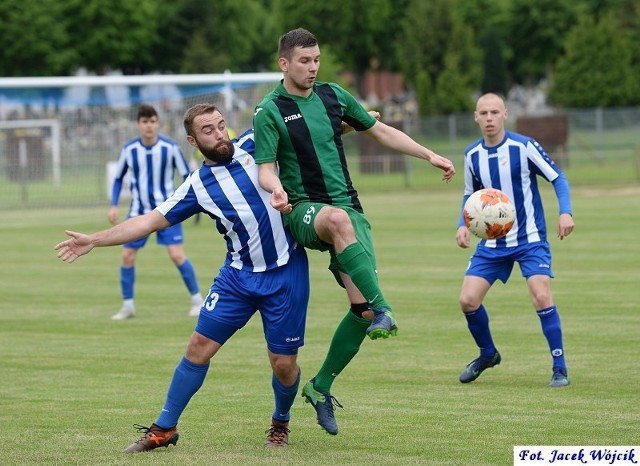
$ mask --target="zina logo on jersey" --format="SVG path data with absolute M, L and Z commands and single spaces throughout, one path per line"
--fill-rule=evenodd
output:
M 290 121 L 296 120 L 302 118 L 302 115 L 298 113 L 297 114 L 286 116 L 284 118 L 284 122 L 287 123 Z

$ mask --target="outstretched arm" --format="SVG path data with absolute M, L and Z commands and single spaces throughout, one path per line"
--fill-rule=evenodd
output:
M 126 243 L 148 235 L 153 232 L 170 226 L 170 222 L 156 210 L 144 215 L 131 218 L 113 227 L 91 234 L 85 234 L 68 230 L 64 232 L 72 238 L 64 241 L 63 241 L 54 246 L 54 250 L 58 251 L 57 257 L 66 262 L 70 263 L 74 262 L 77 258 L 88 253 L 95 247 L 112 246 Z
M 433 166 L 443 171 L 443 181 L 448 182 L 452 179 L 455 174 L 455 169 L 451 161 L 437 154 L 431 150 L 419 144 L 409 136 L 403 132 L 390 126 L 378 121 L 369 129 L 365 133 L 386 147 L 430 162 Z

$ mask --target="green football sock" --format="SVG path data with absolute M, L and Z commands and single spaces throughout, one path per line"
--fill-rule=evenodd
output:
M 364 318 L 357 317 L 350 310 L 337 327 L 333 337 L 326 357 L 321 368 L 315 377 L 314 388 L 322 393 L 329 392 L 335 378 L 349 363 L 358 352 L 362 342 L 366 336 L 366 330 L 371 323 L 371 321 Z
M 376 309 L 385 308 L 391 310 L 391 308 L 385 299 L 379 287 L 376 273 L 369 257 L 360 243 L 353 243 L 348 246 L 340 253 L 336 253 L 336 258 L 346 274 L 348 274 L 355 285 L 369 303 Z

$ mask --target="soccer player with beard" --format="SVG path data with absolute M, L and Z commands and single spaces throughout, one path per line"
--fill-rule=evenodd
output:
M 214 105 L 198 104 L 187 110 L 183 119 L 188 143 L 199 149 L 204 157 L 203 165 L 191 174 L 169 199 L 147 214 L 131 218 L 116 226 L 90 235 L 69 231 L 65 232 L 72 238 L 55 245 L 59 258 L 70 263 L 96 247 L 122 244 L 180 222 L 200 212 L 210 216 L 227 245 L 226 258 L 208 293 L 183 357 L 175 370 L 164 405 L 156 421 L 149 427 L 134 425 L 144 436 L 124 450 L 128 453 L 143 452 L 177 443 L 178 438 L 177 423 L 188 402 L 203 384 L 211 359 L 231 336 L 245 325 L 256 311 L 260 312 L 272 370 L 272 383 L 275 405 L 265 443 L 266 447 L 285 447 L 288 443 L 290 409 L 297 393 L 301 371 L 297 363 L 297 351 L 304 343 L 305 324 L 309 294 L 309 274 L 306 254 L 283 225 L 282 214 L 270 206 L 270 194 L 259 187 L 258 168 L 253 158 L 254 144 L 252 129 L 230 142 L 224 117 Z

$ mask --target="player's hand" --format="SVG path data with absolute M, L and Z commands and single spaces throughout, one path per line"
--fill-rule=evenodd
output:
M 560 240 L 569 235 L 573 231 L 574 227 L 574 221 L 572 215 L 565 213 L 560 215 L 558 223 L 557 231 L 557 235 Z
M 277 188 L 272 191 L 270 201 L 271 206 L 285 215 L 291 213 L 292 209 L 292 205 L 288 201 L 288 196 L 286 192 L 281 188 Z
M 443 172 L 443 176 L 442 180 L 449 183 L 455 174 L 455 169 L 453 163 L 448 159 L 444 157 L 434 154 L 429 160 L 431 164 L 435 167 L 440 168 Z
M 86 254 L 92 250 L 94 246 L 89 236 L 85 234 L 67 230 L 65 233 L 73 238 L 61 242 L 54 246 L 54 250 L 58 251 L 57 257 L 66 262 L 71 263 L 75 261 L 79 257 Z
M 108 212 L 108 220 L 111 224 L 115 225 L 117 223 L 119 210 L 118 212 L 118 206 L 111 206 Z
M 468 248 L 470 244 L 470 231 L 466 226 L 462 226 L 457 229 L 456 235 L 456 241 L 459 247 L 464 248 Z

